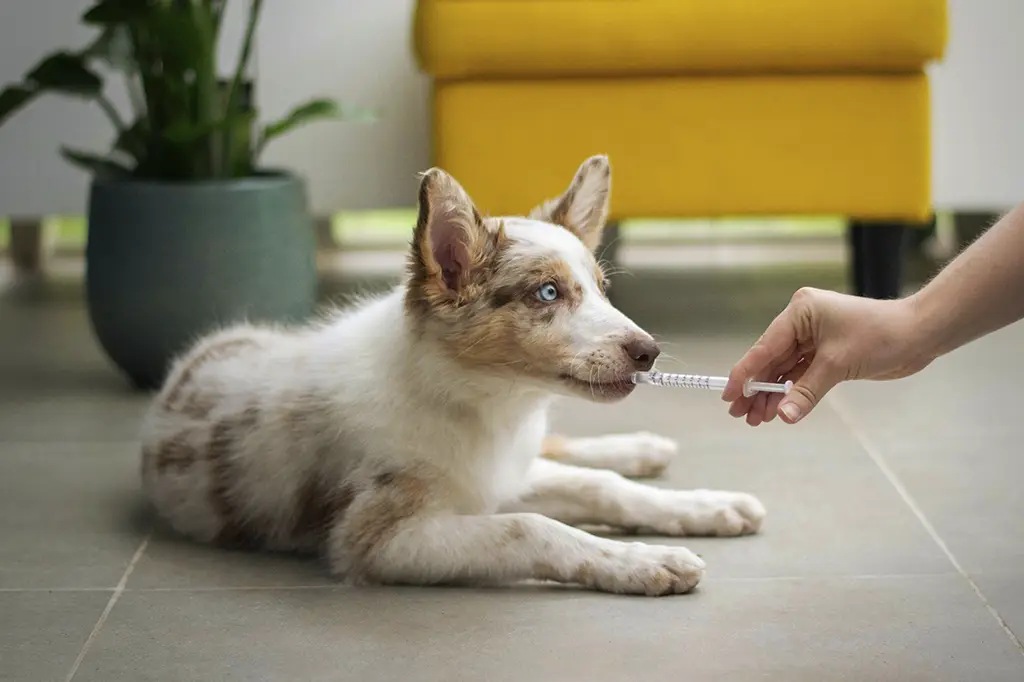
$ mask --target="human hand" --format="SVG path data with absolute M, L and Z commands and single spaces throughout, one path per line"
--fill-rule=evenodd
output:
M 721 398 L 732 403 L 728 413 L 735 417 L 745 417 L 750 426 L 772 421 L 778 414 L 787 423 L 795 423 L 810 413 L 828 391 L 841 381 L 856 379 L 897 379 L 916 373 L 929 364 L 932 358 L 925 353 L 919 340 L 913 301 L 908 299 L 893 301 L 875 300 L 804 287 L 795 293 L 789 305 L 771 324 L 755 345 L 734 366 Z M 744 383 L 751 379 L 757 381 L 783 382 L 792 380 L 794 384 L 788 395 L 759 393 L 751 397 L 742 396 Z

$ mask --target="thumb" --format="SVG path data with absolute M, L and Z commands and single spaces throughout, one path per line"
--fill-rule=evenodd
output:
M 810 364 L 800 377 L 796 379 L 790 391 L 779 404 L 778 410 L 779 414 L 784 421 L 791 424 L 798 422 L 813 410 L 828 391 L 841 381 L 843 377 L 842 373 L 834 364 L 818 356 L 812 360 Z

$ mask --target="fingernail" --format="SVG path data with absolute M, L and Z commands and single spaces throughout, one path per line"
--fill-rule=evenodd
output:
M 780 409 L 785 416 L 792 422 L 797 422 L 802 416 L 799 406 L 793 402 L 786 402 L 781 405 Z

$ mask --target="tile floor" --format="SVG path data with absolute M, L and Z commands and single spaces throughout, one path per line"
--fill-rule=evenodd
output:
M 101 356 L 90 335 L 77 283 L 60 282 L 6 292 L 0 304 L 0 681 L 357 680 L 575 680 L 884 681 L 1024 681 L 1024 447 L 1024 424 L 1013 384 L 1024 380 L 1024 327 L 1011 328 L 935 364 L 923 375 L 895 384 L 841 386 L 813 418 L 796 428 L 774 425 L 754 430 L 729 419 L 714 395 L 651 389 L 614 408 L 566 403 L 557 414 L 560 427 L 571 433 L 651 429 L 680 439 L 684 451 L 660 485 L 722 487 L 756 492 L 770 509 L 762 535 L 741 539 L 688 541 L 710 564 L 705 582 L 691 595 L 660 599 L 615 597 L 569 589 L 353 589 L 332 585 L 318 563 L 289 557 L 232 553 L 190 545 L 153 528 L 138 490 L 135 428 L 145 398 L 129 393 Z M 803 270 L 710 275 L 646 275 L 621 282 L 621 305 L 644 325 L 667 336 L 674 366 L 709 372 L 724 371 L 800 283 L 841 286 L 841 272 Z

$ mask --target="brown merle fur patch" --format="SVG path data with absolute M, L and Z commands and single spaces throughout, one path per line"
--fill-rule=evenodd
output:
M 179 473 L 188 469 L 194 464 L 201 459 L 201 452 L 190 440 L 191 433 L 187 431 L 180 431 L 154 446 L 147 447 L 142 455 L 151 459 L 158 474 L 164 474 L 172 470 Z
M 566 263 L 556 258 L 516 260 L 509 253 L 497 258 L 489 278 L 483 281 L 474 298 L 457 308 L 445 307 L 431 309 L 430 314 L 439 323 L 434 328 L 439 338 L 459 362 L 472 367 L 512 371 L 546 378 L 560 372 L 571 359 L 572 353 L 562 330 L 553 324 L 557 316 L 570 313 L 582 302 L 583 290 Z M 558 288 L 561 297 L 553 302 L 543 302 L 537 299 L 536 292 L 543 285 L 550 282 Z
M 216 404 L 216 397 L 195 387 L 193 383 L 195 372 L 203 365 L 211 361 L 228 358 L 247 348 L 255 347 L 259 344 L 253 339 L 237 338 L 210 345 L 188 359 L 174 383 L 167 388 L 163 402 L 164 409 L 186 415 L 196 419 L 206 419 Z
M 503 370 L 541 377 L 548 377 L 559 372 L 570 359 L 571 353 L 562 335 L 553 329 L 551 323 L 555 314 L 551 308 L 542 308 L 519 303 L 488 310 L 483 305 L 477 310 L 468 313 L 443 330 L 442 335 L 456 360 L 466 366 L 498 371 Z
M 374 477 L 371 486 L 357 495 L 343 521 L 343 533 L 345 541 L 357 565 L 369 560 L 375 552 L 393 536 L 401 522 L 411 518 L 426 507 L 431 497 L 432 489 L 430 478 L 421 472 L 397 470 L 384 472 Z
M 216 540 L 219 544 L 235 547 L 252 547 L 258 545 L 259 538 L 253 534 L 252 526 L 235 500 L 235 490 L 239 478 L 236 460 L 239 443 L 259 424 L 260 412 L 257 407 L 249 407 L 240 413 L 223 419 L 212 427 L 206 450 L 206 457 L 209 463 L 210 479 L 209 497 L 211 505 L 216 512 L 221 523 L 221 528 Z
M 299 489 L 296 501 L 296 510 L 290 534 L 295 541 L 304 545 L 319 545 L 324 541 L 334 523 L 343 515 L 355 499 L 356 491 L 351 485 L 339 485 L 312 474 Z

